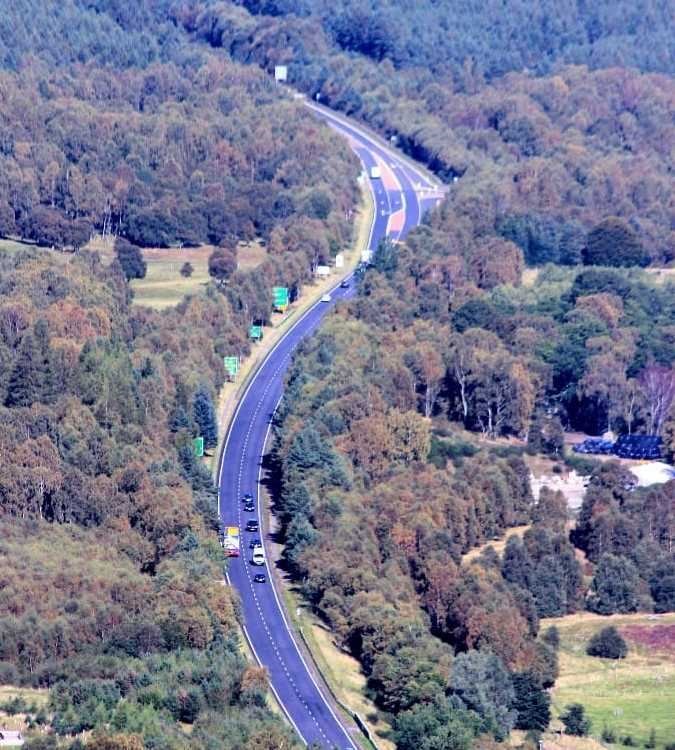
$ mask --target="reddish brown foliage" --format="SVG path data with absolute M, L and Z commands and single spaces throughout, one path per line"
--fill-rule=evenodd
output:
M 656 652 L 669 654 L 675 656 L 675 623 L 670 624 L 656 625 L 629 625 L 621 628 L 621 634 L 628 640 L 637 645 Z

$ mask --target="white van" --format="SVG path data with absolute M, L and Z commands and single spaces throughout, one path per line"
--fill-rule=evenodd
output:
M 254 547 L 252 557 L 252 563 L 255 565 L 261 566 L 265 564 L 265 556 L 264 549 L 262 545 L 258 545 Z

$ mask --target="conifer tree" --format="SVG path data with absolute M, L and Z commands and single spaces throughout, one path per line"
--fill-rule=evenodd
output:
M 193 404 L 193 410 L 194 418 L 198 425 L 200 430 L 200 434 L 204 439 L 204 444 L 206 448 L 212 448 L 217 444 L 218 434 L 216 417 L 212 399 L 208 390 L 202 386 L 197 391 L 194 397 Z

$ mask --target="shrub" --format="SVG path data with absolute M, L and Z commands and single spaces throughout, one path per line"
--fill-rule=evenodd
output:
M 560 718 L 565 727 L 565 734 L 576 736 L 587 736 L 591 728 L 591 722 L 585 715 L 585 710 L 582 704 L 576 703 L 567 705 Z
M 612 743 L 616 743 L 616 734 L 613 729 L 609 728 L 610 727 L 605 726 L 601 734 L 601 738 L 603 742 Z
M 627 646 L 625 641 L 613 625 L 601 630 L 591 638 L 587 646 L 586 653 L 591 656 L 612 659 L 623 659 L 627 654 Z
M 543 634 L 542 639 L 551 647 L 556 650 L 559 648 L 560 642 L 560 637 L 558 628 L 555 626 L 549 626 Z

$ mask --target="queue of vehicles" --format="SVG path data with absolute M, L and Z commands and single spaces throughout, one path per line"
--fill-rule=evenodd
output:
M 240 531 L 238 526 L 228 526 L 223 528 L 221 536 L 221 543 L 225 557 L 240 557 Z M 256 536 L 251 538 L 249 542 L 249 548 L 252 552 L 250 563 L 255 566 L 266 566 L 266 558 L 263 545 L 260 538 Z M 255 503 L 252 495 L 247 493 L 242 498 L 242 507 L 245 513 L 255 513 Z M 255 533 L 260 531 L 258 519 L 249 519 L 246 524 L 245 530 L 250 533 Z M 254 583 L 265 583 L 267 579 L 265 573 L 256 573 L 253 577 Z

